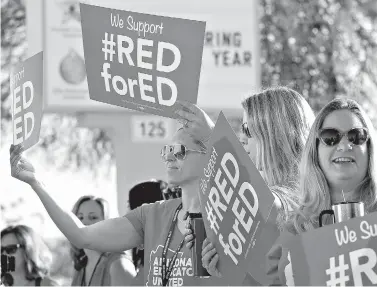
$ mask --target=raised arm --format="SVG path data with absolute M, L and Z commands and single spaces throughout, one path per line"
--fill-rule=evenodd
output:
M 33 165 L 26 159 L 22 155 L 22 147 L 12 145 L 10 149 L 10 156 L 11 172 L 12 176 L 30 185 L 36 193 L 47 211 L 49 215 L 56 225 L 72 244 L 80 248 L 84 248 L 91 249 L 103 252 L 111 252 L 127 250 L 138 246 L 143 243 L 143 239 L 135 229 L 129 220 L 124 217 L 106 220 L 97 223 L 89 226 L 84 226 L 76 216 L 72 212 L 62 209 L 59 205 L 49 194 L 45 186 L 40 179 L 37 178 Z

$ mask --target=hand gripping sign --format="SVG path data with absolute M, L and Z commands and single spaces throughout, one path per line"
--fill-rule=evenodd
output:
M 352 219 L 344 222 L 331 225 L 307 232 L 300 236 L 296 236 L 292 241 L 286 244 L 290 251 L 291 264 L 294 282 L 296 286 L 377 286 L 377 211 L 365 216 Z
M 195 21 L 151 15 L 99 7 L 80 3 L 80 7 L 85 60 L 89 89 L 90 98 L 97 101 L 166 117 L 175 118 L 174 107 L 177 100 L 184 100 L 196 104 L 204 43 L 205 22 Z
M 249 269 L 251 261 L 265 264 L 265 255 L 257 249 L 268 251 L 271 246 L 264 248 L 264 241 L 260 236 L 266 225 L 273 208 L 274 197 L 233 131 L 222 112 L 221 111 L 210 140 L 209 147 L 204 164 L 203 173 L 200 180 L 200 196 L 201 208 L 206 229 L 207 235 L 214 244 L 219 255 L 219 262 L 217 266 L 223 277 L 230 285 L 241 285 L 248 271 L 255 278 L 265 272 L 264 268 Z
M 37 143 L 39 140 L 43 103 L 43 52 L 41 52 L 18 64 L 12 68 L 10 78 L 10 90 L 13 102 L 12 107 L 13 131 L 13 144 L 23 144 L 25 150 Z

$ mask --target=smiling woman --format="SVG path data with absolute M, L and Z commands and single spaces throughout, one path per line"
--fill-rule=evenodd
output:
M 285 246 L 291 240 L 293 235 L 302 233 L 319 227 L 319 216 L 322 210 L 331 209 L 331 205 L 344 201 L 354 201 L 364 203 L 366 213 L 377 211 L 377 201 L 376 182 L 377 178 L 375 146 L 376 134 L 373 126 L 370 120 L 359 104 L 349 99 L 335 99 L 325 106 L 318 114 L 314 122 L 302 155 L 300 170 L 300 187 L 301 197 L 300 208 L 294 212 L 290 220 L 285 224 L 285 231 L 271 249 L 267 257 L 268 271 L 272 285 L 289 285 L 288 278 L 292 278 L 291 272 L 285 272 L 290 262 L 288 250 Z M 330 223 L 329 217 L 323 223 Z
M 174 135 L 170 144 L 162 147 L 161 152 L 161 157 L 165 164 L 167 172 L 167 181 L 171 187 L 178 186 L 182 189 L 182 198 L 177 198 L 141 206 L 132 211 L 125 216 L 131 223 L 139 234 L 144 238 L 143 245 L 145 257 L 144 260 L 145 266 L 144 281 L 144 285 L 183 286 L 181 285 L 198 286 L 212 284 L 218 285 L 219 283 L 210 278 L 197 278 L 193 276 L 193 269 L 190 249 L 184 245 L 184 238 L 183 234 L 187 223 L 187 213 L 200 213 L 200 206 L 198 192 L 199 182 L 201 171 L 198 167 L 207 151 L 206 146 L 194 135 L 188 133 L 185 128 L 180 128 Z
M 78 217 L 72 212 L 66 211 L 51 197 L 41 179 L 36 174 L 34 166 L 22 155 L 23 147 L 12 145 L 10 149 L 10 163 L 12 176 L 30 185 L 44 205 L 48 213 L 56 225 L 73 245 L 80 249 L 84 249 L 88 257 L 85 274 L 81 271 L 81 280 L 76 280 L 77 284 L 110 285 L 96 280 L 90 275 L 101 269 L 102 260 L 107 252 L 120 252 L 137 247 L 144 247 L 144 285 L 172 286 L 176 285 L 180 286 L 184 285 L 193 286 L 213 284 L 220 285 L 211 278 L 197 278 L 193 276 L 193 269 L 190 250 L 184 245 L 184 235 L 188 213 L 200 213 L 200 205 L 198 193 L 200 169 L 198 167 L 206 151 L 206 147 L 197 136 L 188 133 L 185 129 L 180 128 L 174 136 L 170 146 L 164 147 L 162 153 L 168 174 L 168 185 L 173 186 L 180 186 L 183 198 L 176 198 L 140 206 L 129 212 L 123 217 L 106 219 L 103 210 L 97 201 L 88 198 L 86 206 L 82 200 L 77 212 Z M 115 282 L 111 281 L 111 285 L 123 286 L 128 285 L 127 281 Z M 89 252 L 97 255 L 97 260 L 90 260 Z M 92 216 L 91 212 L 95 212 L 97 219 Z M 110 275 L 113 279 L 111 267 Z
M 359 200 L 359 196 L 355 193 L 358 185 L 362 182 L 366 175 L 368 167 L 368 150 L 366 142 L 368 139 L 368 130 L 363 127 L 364 125 L 360 118 L 354 113 L 348 110 L 336 110 L 327 116 L 323 123 L 321 131 L 319 135 L 321 142 L 318 147 L 319 164 L 327 180 L 330 190 L 332 203 L 341 202 L 340 193 L 343 189 L 347 198 Z
M 191 136 L 187 133 L 185 133 L 183 129 L 179 129 L 173 138 L 173 144 L 164 146 L 161 152 L 162 158 L 166 164 L 169 182 L 173 185 L 181 185 L 194 179 L 198 179 L 202 171 L 197 167 L 201 164 L 202 155 L 206 153 L 204 145 L 197 141 Z M 193 154 L 189 157 L 187 155 L 189 154 Z
M 302 157 L 300 174 L 301 182 L 300 189 L 302 196 L 301 209 L 295 216 L 292 222 L 295 229 L 299 232 L 318 227 L 318 214 L 323 210 L 331 208 L 331 204 L 343 201 L 342 190 L 346 199 L 364 202 L 367 212 L 374 212 L 377 206 L 376 181 L 375 131 L 372 123 L 359 104 L 352 100 L 346 99 L 336 99 L 325 106 L 318 114 L 312 128 Z

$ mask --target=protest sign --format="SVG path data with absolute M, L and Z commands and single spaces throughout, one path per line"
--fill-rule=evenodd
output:
M 13 102 L 12 107 L 13 135 L 13 144 L 23 144 L 25 150 L 36 144 L 39 140 L 43 103 L 43 51 L 18 64 L 12 68 L 10 78 L 10 90 Z
M 287 244 L 290 254 L 294 283 L 297 286 L 377 286 L 377 212 L 365 216 L 356 218 L 343 222 L 309 231 L 295 238 Z
M 81 3 L 80 7 L 85 61 L 90 98 L 97 101 L 157 115 L 173 118 L 178 118 L 174 113 L 176 100 L 183 100 L 193 103 L 197 103 L 199 80 L 204 42 L 205 22 L 158 16 L 100 7 Z
M 217 267 L 229 285 L 241 285 L 246 275 L 247 270 L 255 279 L 262 271 L 265 275 L 265 270 L 261 271 L 258 267 L 254 270 L 249 270 L 251 260 L 259 263 L 265 263 L 265 255 L 255 252 L 260 248 L 268 251 L 271 246 L 264 248 L 264 243 L 260 235 L 273 210 L 274 196 L 265 183 L 258 170 L 254 165 L 227 121 L 222 111 L 218 119 L 210 140 L 209 147 L 203 166 L 203 173 L 200 180 L 200 195 L 201 209 L 206 229 L 207 235 L 214 244 L 219 255 L 219 261 Z

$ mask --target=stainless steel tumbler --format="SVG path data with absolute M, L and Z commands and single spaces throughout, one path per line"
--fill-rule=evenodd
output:
M 202 264 L 202 245 L 206 237 L 206 233 L 203 219 L 201 213 L 189 213 L 190 222 L 191 228 L 194 234 L 194 242 L 193 246 L 191 250 L 192 254 L 192 259 L 193 275 L 196 277 L 208 277 L 211 275 L 207 271 Z

